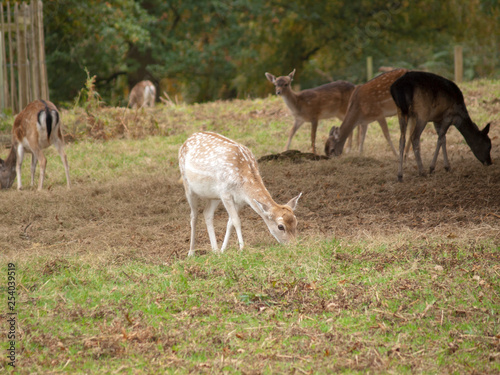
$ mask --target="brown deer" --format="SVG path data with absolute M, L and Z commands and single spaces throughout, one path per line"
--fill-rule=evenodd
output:
M 462 93 L 456 84 L 445 78 L 431 73 L 414 71 L 407 73 L 393 83 L 390 90 L 396 104 L 401 132 L 400 141 L 398 180 L 403 181 L 403 158 L 406 136 L 406 129 L 408 124 L 415 129 L 409 134 L 420 175 L 425 175 L 420 153 L 420 137 L 427 123 L 432 121 L 438 135 L 437 144 L 430 167 L 430 174 L 434 171 L 440 147 L 443 151 L 444 167 L 448 171 L 450 167 L 446 149 L 446 134 L 449 127 L 453 124 L 463 136 L 476 157 L 486 166 L 491 165 L 491 141 L 488 135 L 490 124 L 487 124 L 483 130 L 479 130 L 478 126 L 471 120 L 466 107 Z
M 345 117 L 338 131 L 331 129 L 330 135 L 325 144 L 325 154 L 330 157 L 341 155 L 347 138 L 352 132 L 356 126 L 361 126 L 362 132 L 362 143 L 366 134 L 366 125 L 377 120 L 380 124 L 386 139 L 395 155 L 398 155 L 392 143 L 385 118 L 391 116 L 396 115 L 397 111 L 396 106 L 390 92 L 390 86 L 400 77 L 409 70 L 403 69 L 397 69 L 392 71 L 382 74 L 364 84 L 357 86 L 351 96 Z
M 55 105 L 49 101 L 37 100 L 28 105 L 25 109 L 16 116 L 13 127 L 12 136 L 12 147 L 9 155 L 5 161 L 0 158 L 0 184 L 3 189 L 11 188 L 17 173 L 17 189 L 22 190 L 21 169 L 25 151 L 32 154 L 31 165 L 31 186 L 34 186 L 34 178 L 37 162 L 40 161 L 40 174 L 38 190 L 42 190 L 45 174 L 47 160 L 42 150 L 52 145 L 54 145 L 60 156 L 65 169 L 67 185 L 70 188 L 69 168 L 67 158 L 64 149 L 64 141 L 62 133 L 62 126 L 59 113 Z
M 311 134 L 312 152 L 316 154 L 315 142 L 317 129 L 319 120 L 336 117 L 343 121 L 349 100 L 355 86 L 351 83 L 346 81 L 337 81 L 326 84 L 310 89 L 303 90 L 299 92 L 294 92 L 291 87 L 291 83 L 295 73 L 295 68 L 289 75 L 277 77 L 271 74 L 266 72 L 265 75 L 269 81 L 275 85 L 276 89 L 276 94 L 282 96 L 287 106 L 294 117 L 295 121 L 294 125 L 291 129 L 285 150 L 289 150 L 292 139 L 296 132 L 304 122 L 311 122 Z
M 154 107 L 155 100 L 156 96 L 156 89 L 153 83 L 147 79 L 136 84 L 132 89 L 129 96 L 129 106 L 134 109 L 138 108 L 147 107 Z
M 291 200 L 285 205 L 278 205 L 271 197 L 260 176 L 257 163 L 251 151 L 246 147 L 218 134 L 210 132 L 200 132 L 190 136 L 179 150 L 179 165 L 187 199 L 191 209 L 191 234 L 189 256 L 193 256 L 195 249 L 196 225 L 200 198 L 209 200 L 204 210 L 204 215 L 212 249 L 217 252 L 218 247 L 213 224 L 214 213 L 221 201 L 229 214 L 229 218 L 221 252 L 226 249 L 233 226 L 235 226 L 240 249 L 244 246 L 239 215 L 239 211 L 246 204 L 261 216 L 273 236 L 281 243 L 286 243 L 295 238 L 296 232 L 297 220 L 293 212 L 296 207 L 301 194 Z

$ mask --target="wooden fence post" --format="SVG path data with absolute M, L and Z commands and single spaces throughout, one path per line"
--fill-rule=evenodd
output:
M 34 0 L 38 2 L 38 7 L 37 11 L 38 17 L 38 42 L 40 67 L 40 84 L 42 99 L 50 100 L 49 94 L 48 79 L 46 62 L 45 57 L 44 33 L 43 26 L 43 4 L 41 0 Z
M 2 69 L 1 73 L 3 76 L 3 97 L 4 99 L 2 107 L 2 112 L 6 108 L 10 108 L 12 107 L 9 94 L 9 88 L 7 68 L 7 63 L 5 45 L 5 38 L 6 32 L 5 34 L 4 11 L 3 6 L 0 7 L 1 27 L 1 40 L 2 46 L 1 51 Z
M 5 107 L 5 94 L 4 85 L 5 83 L 3 71 L 5 62 L 4 59 L 0 59 L 0 108 L 2 112 Z M 3 50 L 3 32 L 4 31 L 0 32 L 0 50 Z
M 367 59 L 367 81 L 371 80 L 373 77 L 373 60 L 372 56 L 368 56 Z
M 18 113 L 30 102 L 37 99 L 49 99 L 47 72 L 45 60 L 43 24 L 43 4 L 41 0 L 31 0 L 21 3 L 8 1 L 0 3 L 0 107 L 0 111 L 10 107 L 13 113 Z
M 460 83 L 463 81 L 463 50 L 462 46 L 457 45 L 454 49 L 454 64 L 455 82 Z

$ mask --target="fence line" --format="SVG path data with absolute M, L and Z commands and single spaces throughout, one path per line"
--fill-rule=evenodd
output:
M 10 2 L 0 7 L 0 110 L 11 109 L 13 113 L 18 113 L 32 101 L 38 99 L 50 100 L 49 95 L 45 55 L 43 25 L 43 4 L 41 0 L 33 0 L 28 4 L 24 2 L 20 4 L 16 2 L 12 7 Z

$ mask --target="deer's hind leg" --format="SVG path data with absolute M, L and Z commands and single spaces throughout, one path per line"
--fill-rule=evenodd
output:
M 414 151 L 415 158 L 419 172 L 422 177 L 426 175 L 423 165 L 420 152 L 420 138 L 423 131 L 426 125 L 426 121 L 414 116 L 410 116 L 410 121 L 415 121 L 415 127 L 411 137 L 412 146 Z M 410 125 L 411 130 L 412 125 Z
M 25 152 L 24 148 L 22 144 L 18 144 L 16 149 L 17 155 L 16 164 L 17 184 L 17 189 L 20 190 L 22 189 L 22 178 L 21 169 L 24 157 Z
M 191 233 L 190 238 L 190 249 L 187 256 L 194 256 L 195 252 L 196 230 L 196 226 L 198 214 L 199 198 L 196 194 L 192 192 L 186 182 L 185 178 L 183 178 L 186 193 L 186 197 L 191 209 L 190 218 Z
M 64 142 L 62 138 L 62 134 L 60 132 L 60 127 L 58 130 L 59 134 L 56 138 L 53 144 L 57 151 L 60 156 L 62 162 L 65 170 L 66 179 L 67 183 L 68 190 L 71 186 L 70 182 L 69 167 L 67 156 L 64 150 Z

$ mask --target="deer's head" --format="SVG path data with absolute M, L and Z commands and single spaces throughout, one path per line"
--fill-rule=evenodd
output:
M 258 212 L 264 220 L 271 234 L 281 243 L 286 243 L 295 240 L 296 234 L 297 220 L 293 212 L 297 208 L 297 203 L 302 194 L 301 192 L 298 196 L 292 199 L 286 205 L 281 205 L 271 206 L 261 202 L 254 200 L 258 210 Z
M 340 132 L 340 128 L 335 126 L 333 126 L 329 132 L 329 136 L 325 144 L 325 152 L 326 156 L 330 157 L 335 156 L 339 156 L 342 152 L 343 147 L 341 146 L 339 142 Z
M 470 140 L 470 141 L 466 138 L 467 143 L 476 157 L 483 165 L 488 166 L 492 164 L 491 153 L 491 141 L 488 135 L 489 130 L 490 126 L 489 122 L 482 131 L 479 132 L 479 137 Z
M 290 89 L 291 83 L 293 80 L 294 75 L 296 70 L 294 69 L 289 75 L 285 76 L 281 76 L 276 78 L 275 76 L 271 74 L 266 72 L 265 75 L 269 81 L 275 85 L 277 95 L 282 95 L 282 93 L 286 90 Z

